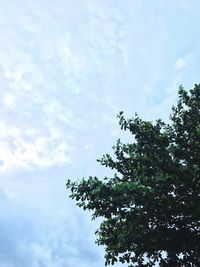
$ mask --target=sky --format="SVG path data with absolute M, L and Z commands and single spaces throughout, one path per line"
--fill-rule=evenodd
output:
M 17 0 L 0 0 L 0 213 L 0 267 L 99 267 L 104 266 L 104 250 L 95 244 L 95 231 L 98 227 L 99 222 L 90 222 L 91 214 L 80 210 L 69 197 L 64 184 L 68 178 L 75 180 L 90 176 L 102 177 L 113 174 L 95 161 L 105 153 L 112 153 L 111 148 L 119 137 L 126 140 L 131 138 L 120 130 L 116 116 L 122 109 L 127 118 L 132 117 L 136 111 L 141 118 L 153 121 L 160 118 L 168 122 L 171 106 L 176 103 L 178 86 L 182 85 L 187 89 L 191 89 L 195 83 L 200 83 L 200 35 L 199 18 L 200 2 L 196 0 L 122 0 Z

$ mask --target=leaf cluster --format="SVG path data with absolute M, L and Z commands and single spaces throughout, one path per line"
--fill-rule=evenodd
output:
M 154 123 L 142 120 L 136 113 L 132 119 L 126 119 L 121 111 L 118 116 L 121 129 L 130 132 L 133 136 L 133 142 L 125 144 L 119 139 L 113 148 L 114 158 L 107 154 L 98 160 L 100 164 L 113 169 L 115 173 L 113 177 L 101 179 L 93 177 L 76 182 L 67 180 L 67 188 L 71 190 L 70 197 L 76 201 L 78 206 L 93 212 L 92 219 L 104 218 L 96 233 L 97 237 L 96 244 L 105 246 L 105 264 L 113 264 L 118 261 L 136 266 L 154 266 L 158 264 L 162 266 L 200 266 L 200 85 L 195 85 L 193 89 L 188 92 L 181 86 L 178 92 L 179 97 L 177 105 L 172 107 L 171 124 L 166 124 L 159 119 Z

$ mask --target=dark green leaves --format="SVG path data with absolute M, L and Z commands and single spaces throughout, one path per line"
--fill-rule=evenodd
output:
M 98 160 L 101 164 L 114 170 L 115 174 L 109 178 L 99 179 L 95 177 L 90 177 L 77 182 L 67 181 L 67 188 L 72 191 L 70 197 L 76 200 L 78 206 L 93 211 L 92 219 L 102 216 L 103 220 L 97 232 L 97 244 L 105 246 L 105 264 L 112 264 L 116 262 L 129 263 L 133 266 L 155 266 L 156 262 L 160 266 L 200 266 L 200 143 L 200 85 L 195 85 L 194 89 L 188 92 L 182 87 L 178 88 L 179 100 L 176 106 L 172 107 L 171 125 L 167 125 L 159 119 L 154 123 L 140 119 L 136 113 L 132 119 L 126 119 L 121 111 L 118 116 L 121 129 L 129 131 L 134 137 L 135 143 L 122 144 L 120 138 L 113 147 L 114 157 L 106 154 Z

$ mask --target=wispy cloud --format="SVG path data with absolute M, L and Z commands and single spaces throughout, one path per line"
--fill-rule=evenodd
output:
M 39 267 L 103 266 L 102 250 L 97 250 L 93 243 L 94 239 L 93 230 L 96 226 L 90 224 L 88 214 L 84 216 L 72 203 L 66 200 L 65 177 L 80 177 L 90 175 L 104 175 L 108 171 L 100 169 L 95 160 L 108 150 L 121 134 L 115 118 L 118 111 L 124 110 L 129 117 L 136 111 L 144 118 L 153 120 L 159 117 L 164 119 L 168 117 L 169 111 L 176 98 L 178 85 L 192 86 L 193 83 L 198 81 L 200 75 L 198 65 L 200 56 L 199 33 L 198 23 L 199 19 L 198 9 L 199 5 L 198 0 L 192 3 L 182 0 L 171 2 L 151 1 L 147 3 L 143 1 L 122 1 L 106 0 L 66 1 L 62 0 L 54 1 L 24 0 L 0 1 L 0 95 L 0 180 L 1 184 L 0 197 L 0 235 L 2 239 L 0 247 L 0 267 L 24 266 Z
M 75 4 L 65 3 L 62 0 L 56 8 L 51 2 L 47 9 L 43 13 L 44 3 L 32 3 L 28 6 L 26 2 L 18 13 L 20 17 L 17 21 L 15 16 L 10 18 L 9 23 L 3 13 L 2 27 L 4 25 L 4 37 L 0 51 L 2 83 L 1 91 L 2 97 L 2 114 L 1 119 L 4 125 L 4 134 L 1 141 L 1 145 L 5 152 L 1 157 L 2 163 L 2 170 L 6 170 L 11 166 L 29 166 L 47 167 L 53 164 L 66 163 L 70 161 L 71 153 L 74 149 L 78 132 L 84 126 L 84 121 L 89 119 L 93 125 L 92 116 L 99 117 L 101 106 L 113 112 L 103 99 L 111 92 L 111 88 L 107 91 L 111 81 L 114 77 L 114 72 L 117 67 L 115 64 L 116 60 L 123 60 L 123 52 L 120 48 L 120 25 L 125 21 L 122 12 L 112 3 L 107 2 L 99 4 L 97 1 L 80 4 L 80 11 L 75 11 Z M 16 7 L 14 3 L 10 5 L 3 5 L 5 11 L 10 15 Z M 10 123 L 18 131 L 18 135 L 9 134 Z M 69 10 L 69 15 L 64 16 L 63 9 Z M 15 150 L 10 149 L 15 142 Z

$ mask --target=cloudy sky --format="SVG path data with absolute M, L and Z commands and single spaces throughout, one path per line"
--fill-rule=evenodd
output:
M 122 109 L 129 118 L 136 112 L 144 119 L 153 120 L 157 118 L 168 120 L 171 105 L 176 102 L 178 86 L 182 84 L 185 88 L 192 88 L 193 84 L 200 82 L 200 35 L 199 18 L 200 2 L 196 0 L 150 0 L 56 0 L 0 0 L 0 174 L 0 267 L 100 267 L 104 266 L 103 249 L 94 244 L 94 232 L 99 224 L 90 221 L 90 214 L 82 211 L 68 198 L 65 183 L 67 178 L 77 179 L 91 175 L 103 176 L 109 173 L 95 161 L 104 153 L 109 153 L 117 138 L 123 136 L 119 129 L 116 115 Z

